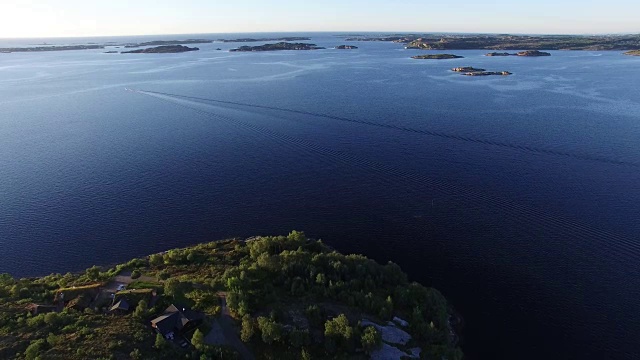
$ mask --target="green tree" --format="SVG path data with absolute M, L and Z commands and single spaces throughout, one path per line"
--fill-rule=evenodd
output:
M 154 254 L 149 257 L 149 261 L 152 266 L 159 266 L 164 264 L 163 254 Z
M 243 316 L 242 321 L 241 336 L 241 340 L 244 342 L 249 342 L 253 336 L 255 332 L 255 326 L 254 321 L 249 314 L 247 314 Z
M 301 351 L 301 359 L 304 360 L 311 360 L 312 358 L 310 353 L 307 349 L 303 348 Z
M 87 278 L 94 281 L 98 280 L 100 277 L 100 268 L 94 265 L 90 268 L 87 269 L 85 273 L 86 273 Z
M 381 335 L 374 326 L 368 326 L 364 331 L 361 337 L 362 346 L 367 354 L 372 354 L 370 353 L 381 346 L 382 340 Z
M 261 332 L 262 336 L 262 340 L 267 344 L 271 344 L 276 341 L 280 340 L 282 336 L 282 326 L 269 318 L 263 317 L 258 317 L 258 326 Z
M 140 300 L 133 314 L 136 317 L 141 318 L 145 316 L 146 315 L 148 306 L 146 301 L 144 300 Z
M 165 281 L 164 286 L 164 294 L 171 297 L 175 296 L 179 291 L 181 286 L 181 285 L 180 281 L 176 278 L 170 278 Z
M 38 358 L 42 350 L 44 350 L 46 343 L 44 339 L 40 339 L 38 340 L 32 341 L 28 347 L 26 349 L 24 353 L 25 359 L 30 360 L 34 360 Z
M 63 339 L 62 340 L 62 336 L 59 336 L 52 333 L 49 333 L 46 340 L 49 345 L 53 347 L 61 343 Z
M 200 350 L 204 348 L 205 344 L 204 339 L 204 334 L 199 330 L 201 329 L 196 329 L 192 337 L 191 342 L 194 347 L 198 350 Z
M 159 333 L 156 336 L 156 338 L 154 346 L 155 348 L 160 350 L 165 348 L 167 344 L 166 341 L 163 336 Z
M 341 345 L 344 349 L 348 349 L 350 347 L 353 337 L 354 329 L 349 325 L 349 321 L 345 314 L 340 314 L 340 315 L 330 320 L 326 321 L 325 326 L 325 336 L 328 340 L 332 340 Z
M 142 358 L 142 354 L 140 350 L 136 348 L 137 349 L 132 350 L 129 355 L 132 360 L 141 360 Z
M 132 271 L 131 276 L 132 279 L 136 279 L 140 278 L 141 274 L 141 272 L 137 269 Z

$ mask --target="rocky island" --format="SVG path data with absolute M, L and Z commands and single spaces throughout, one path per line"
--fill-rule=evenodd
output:
M 358 49 L 358 47 L 357 46 L 349 45 L 338 45 L 340 46 L 336 46 L 335 49 L 340 49 L 344 50 L 345 49 L 349 50 L 352 49 Z
M 200 39 L 187 39 L 185 40 L 161 40 L 145 42 L 133 44 L 124 44 L 124 48 L 135 48 L 147 46 L 156 46 L 169 45 L 192 44 L 197 44 L 212 43 L 214 40 Z
M 277 43 L 271 44 L 266 44 L 258 46 L 242 46 L 238 48 L 229 50 L 231 52 L 246 52 L 269 51 L 294 50 L 313 50 L 324 49 L 323 47 L 319 47 L 315 44 L 305 43 L 298 43 L 281 42 Z
M 196 47 L 191 48 L 186 46 L 180 45 L 165 45 L 163 46 L 159 46 L 155 47 L 136 50 L 128 51 L 124 51 L 120 53 L 125 54 L 137 54 L 141 53 L 148 54 L 154 54 L 175 53 L 179 53 L 193 51 L 197 51 L 200 49 Z
M 513 56 L 532 57 L 551 56 L 551 54 L 547 52 L 544 52 L 536 50 L 530 50 L 526 51 L 522 51 L 517 53 L 499 52 L 494 52 L 486 54 L 485 56 L 493 57 L 508 56 Z
M 92 267 L 81 273 L 54 274 L 36 278 L 14 278 L 7 274 L 0 274 L 0 321 L 2 333 L 0 344 L 0 358 L 41 359 L 200 359 L 223 358 L 310 359 L 360 358 L 385 359 L 418 358 L 460 360 L 463 355 L 457 343 L 461 320 L 440 292 L 408 280 L 407 276 L 395 263 L 380 264 L 361 255 L 343 255 L 319 241 L 306 238 L 304 233 L 293 231 L 288 236 L 260 237 L 212 242 L 181 249 L 175 249 L 132 260 L 113 267 Z
M 499 72 L 491 71 L 473 71 L 471 72 L 467 72 L 462 75 L 469 76 L 490 76 L 495 75 L 506 76 L 511 75 L 513 74 L 507 71 L 497 71 Z
M 624 55 L 636 56 L 640 56 L 640 50 L 632 50 L 624 53 L 626 54 Z
M 486 71 L 485 69 L 470 67 L 455 67 L 457 68 L 452 68 L 451 71 L 458 72 L 481 72 Z
M 419 55 L 413 56 L 410 58 L 415 59 L 435 59 L 439 60 L 444 59 L 448 59 L 465 58 L 462 56 L 451 54 L 429 54 L 427 55 Z

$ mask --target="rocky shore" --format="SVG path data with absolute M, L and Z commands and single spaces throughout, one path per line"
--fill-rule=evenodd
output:
M 640 56 L 640 50 L 630 50 L 632 51 L 628 51 L 624 53 L 625 55 L 634 56 Z
M 458 67 L 450 69 L 455 72 L 481 72 L 486 71 L 485 69 L 470 67 Z
M 344 50 L 345 49 L 349 50 L 352 49 L 358 49 L 358 47 L 357 46 L 349 45 L 338 45 L 340 46 L 336 46 L 335 49 L 340 49 Z
M 462 75 L 469 76 L 491 76 L 495 75 L 506 76 L 511 75 L 513 74 L 507 71 L 497 71 L 499 72 L 491 71 L 475 71 L 473 72 L 467 72 Z

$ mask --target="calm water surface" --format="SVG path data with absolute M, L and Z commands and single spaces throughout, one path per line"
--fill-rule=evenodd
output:
M 108 264 L 172 248 L 225 237 L 284 233 L 297 228 L 344 251 L 363 253 L 382 262 L 392 260 L 400 264 L 413 279 L 440 289 L 466 318 L 464 350 L 472 358 L 603 358 L 631 359 L 640 357 L 640 275 L 640 59 L 613 52 L 554 52 L 550 58 L 486 58 L 483 51 L 455 51 L 465 59 L 422 62 L 408 58 L 418 52 L 390 43 L 358 43 L 359 50 L 345 51 L 329 49 L 310 52 L 228 53 L 233 44 L 200 44 L 201 51 L 182 54 L 103 54 L 104 50 L 0 55 L 0 270 L 20 277 L 79 270 L 95 264 Z M 469 78 L 447 71 L 459 65 L 514 72 L 510 77 Z M 312 34 L 313 42 L 331 48 L 343 41 L 328 34 Z M 0 47 L 27 44 L 13 40 L 0 40 Z M 54 40 L 59 43 L 86 41 Z

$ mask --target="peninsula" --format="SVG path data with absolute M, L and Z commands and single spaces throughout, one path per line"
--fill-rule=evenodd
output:
M 418 358 L 460 360 L 463 355 L 457 344 L 460 319 L 438 290 L 409 281 L 398 265 L 390 262 L 382 265 L 361 255 L 342 255 L 320 241 L 306 238 L 303 233 L 294 231 L 287 236 L 234 239 L 171 250 L 132 260 L 111 268 L 92 267 L 81 273 L 53 274 L 44 277 L 16 279 L 6 274 L 0 275 L 0 320 L 2 335 L 0 342 L 0 358 L 119 359 L 177 359 L 244 358 L 298 359 L 361 358 L 387 359 Z
M 180 45 L 166 45 L 162 46 L 129 51 L 124 51 L 120 53 L 125 54 L 135 54 L 142 53 L 147 54 L 170 53 L 179 53 L 193 51 L 197 51 L 200 49 L 196 47 L 191 48 L 186 46 Z
M 429 54 L 427 55 L 419 55 L 413 56 L 410 58 L 415 59 L 434 59 L 438 60 L 445 59 L 450 59 L 463 58 L 463 56 L 456 55 L 452 54 Z
M 517 50 L 522 49 L 545 50 L 631 50 L 640 48 L 640 34 L 622 35 L 514 35 L 507 34 L 493 35 L 445 34 L 393 34 L 389 35 L 362 37 L 351 37 L 344 40 L 349 41 L 383 41 L 401 43 L 408 49 L 445 50 L 477 49 L 498 50 Z
M 231 52 L 246 52 L 269 51 L 294 50 L 313 50 L 324 49 L 323 47 L 319 47 L 315 44 L 305 43 L 298 43 L 281 42 L 277 43 L 271 44 L 266 44 L 258 46 L 242 46 L 238 48 L 229 50 Z

